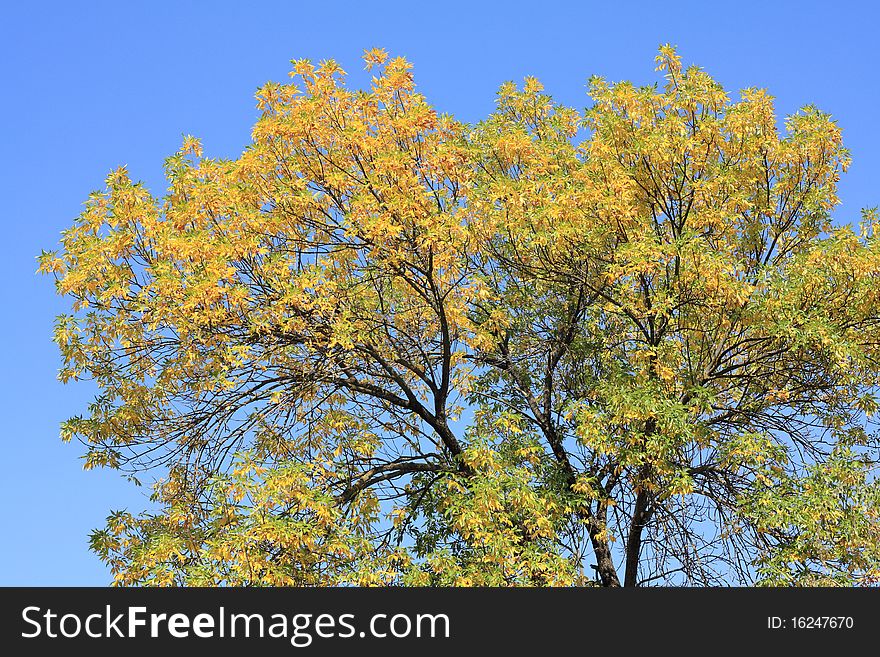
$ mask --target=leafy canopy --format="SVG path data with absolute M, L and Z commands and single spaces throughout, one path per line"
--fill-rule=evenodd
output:
M 269 83 L 260 90 L 252 144 L 235 160 L 209 159 L 193 136 L 165 164 L 168 192 L 156 198 L 120 167 L 63 236 L 62 248 L 39 258 L 73 308 L 56 322 L 55 340 L 63 353 L 62 381 L 91 378 L 100 390 L 87 412 L 64 423 L 61 437 L 86 444 L 85 466 L 157 473 L 155 513 L 114 512 L 90 542 L 121 584 L 416 585 L 533 585 L 687 583 L 872 584 L 880 577 L 880 489 L 873 474 L 879 445 L 872 427 L 880 365 L 880 244 L 877 212 L 866 211 L 858 227 L 832 222 L 838 178 L 849 162 L 838 125 L 818 109 L 808 106 L 778 126 L 770 95 L 746 88 L 735 101 L 701 68 L 683 68 L 673 48 L 664 45 L 657 59 L 662 82 L 644 87 L 591 78 L 589 110 L 582 112 L 554 103 L 534 78 L 500 87 L 495 113 L 473 127 L 437 113 L 415 89 L 409 63 L 377 49 L 364 55 L 377 72 L 369 89 L 349 89 L 336 62 L 295 61 L 290 84 Z

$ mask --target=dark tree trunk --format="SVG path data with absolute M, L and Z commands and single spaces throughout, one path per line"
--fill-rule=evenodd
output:
M 637 493 L 630 530 L 627 537 L 626 548 L 626 560 L 624 580 L 624 586 L 636 586 L 638 582 L 638 571 L 643 530 L 649 518 L 649 494 L 644 488 Z

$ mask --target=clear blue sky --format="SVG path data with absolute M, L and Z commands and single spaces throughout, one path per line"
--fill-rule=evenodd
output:
M 880 13 L 872 1 L 611 2 L 449 2 L 445 1 L 371 2 L 126 2 L 4 3 L 0 40 L 2 76 L 0 184 L 3 234 L 0 262 L 2 376 L 0 386 L 3 425 L 0 477 L 0 585 L 101 585 L 110 581 L 106 570 L 87 548 L 88 530 L 101 525 L 110 508 L 142 509 L 145 491 L 135 489 L 110 472 L 82 472 L 79 445 L 59 442 L 58 424 L 85 407 L 92 392 L 86 384 L 62 386 L 54 380 L 60 357 L 50 339 L 54 316 L 66 308 L 48 278 L 35 276 L 35 253 L 55 246 L 60 232 L 73 221 L 89 191 L 100 188 L 106 172 L 123 163 L 155 192 L 163 190 L 161 161 L 178 147 L 183 132 L 200 136 L 208 156 L 236 156 L 245 145 L 256 115 L 253 93 L 265 80 L 285 80 L 291 58 L 335 58 L 351 73 L 352 83 L 365 80 L 359 57 L 363 49 L 378 45 L 413 61 L 418 85 L 436 107 L 473 122 L 492 110 L 495 89 L 505 80 L 536 75 L 556 98 L 580 108 L 586 104 L 585 83 L 591 73 L 643 83 L 655 81 L 653 58 L 659 43 L 676 43 L 685 63 L 699 63 L 732 91 L 751 85 L 769 88 L 782 115 L 811 102 L 832 113 L 842 126 L 854 163 L 841 185 L 840 221 L 855 221 L 860 207 L 880 204 L 880 76 L 877 29 Z

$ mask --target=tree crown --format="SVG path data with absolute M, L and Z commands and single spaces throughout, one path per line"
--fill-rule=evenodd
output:
M 349 89 L 336 62 L 293 61 L 292 83 L 268 83 L 256 94 L 261 114 L 251 144 L 236 160 L 207 159 L 193 136 L 165 164 L 169 190 L 156 198 L 119 168 L 63 236 L 61 251 L 41 255 L 40 270 L 56 274 L 58 292 L 72 299 L 72 311 L 57 320 L 55 338 L 63 354 L 62 381 L 91 377 L 101 391 L 86 413 L 64 423 L 61 436 L 87 445 L 86 466 L 160 472 L 154 513 L 114 512 L 91 542 L 122 584 L 581 584 L 714 583 L 827 584 L 874 583 L 880 574 L 880 490 L 875 479 L 880 287 L 877 212 L 865 211 L 858 227 L 833 222 L 837 182 L 850 161 L 839 128 L 827 114 L 808 106 L 778 126 L 770 95 L 746 88 L 735 102 L 703 69 L 683 66 L 674 49 L 664 45 L 656 59 L 663 82 L 648 87 L 590 79 L 591 106 L 582 112 L 555 103 L 534 78 L 500 87 L 495 112 L 475 126 L 438 114 L 416 90 L 409 63 L 377 49 L 365 53 L 366 67 L 378 70 L 369 89 Z

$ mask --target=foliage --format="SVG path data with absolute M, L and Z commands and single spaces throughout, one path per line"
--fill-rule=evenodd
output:
M 735 101 L 699 67 L 683 68 L 674 49 L 664 45 L 657 59 L 664 82 L 647 87 L 591 79 L 592 104 L 584 113 L 556 104 L 534 79 L 502 85 L 494 114 L 474 127 L 437 113 L 416 90 L 409 64 L 375 49 L 365 54 L 367 66 L 378 70 L 368 90 L 349 89 L 336 62 L 295 61 L 291 84 L 268 83 L 257 95 L 261 115 L 250 146 L 235 160 L 208 159 L 193 136 L 166 163 L 169 190 L 157 198 L 118 168 L 63 237 L 62 248 L 39 259 L 73 307 L 56 325 L 64 381 L 91 378 L 101 391 L 86 413 L 64 423 L 62 437 L 86 444 L 85 466 L 163 473 L 154 491 L 158 513 L 114 513 L 91 541 L 120 584 L 605 585 L 663 583 L 871 584 L 878 580 L 880 494 L 873 475 L 878 447 L 871 423 L 880 368 L 880 245 L 877 212 L 866 211 L 859 227 L 832 222 L 838 178 L 849 162 L 838 125 L 818 109 L 808 106 L 778 126 L 770 95 L 748 88 Z

